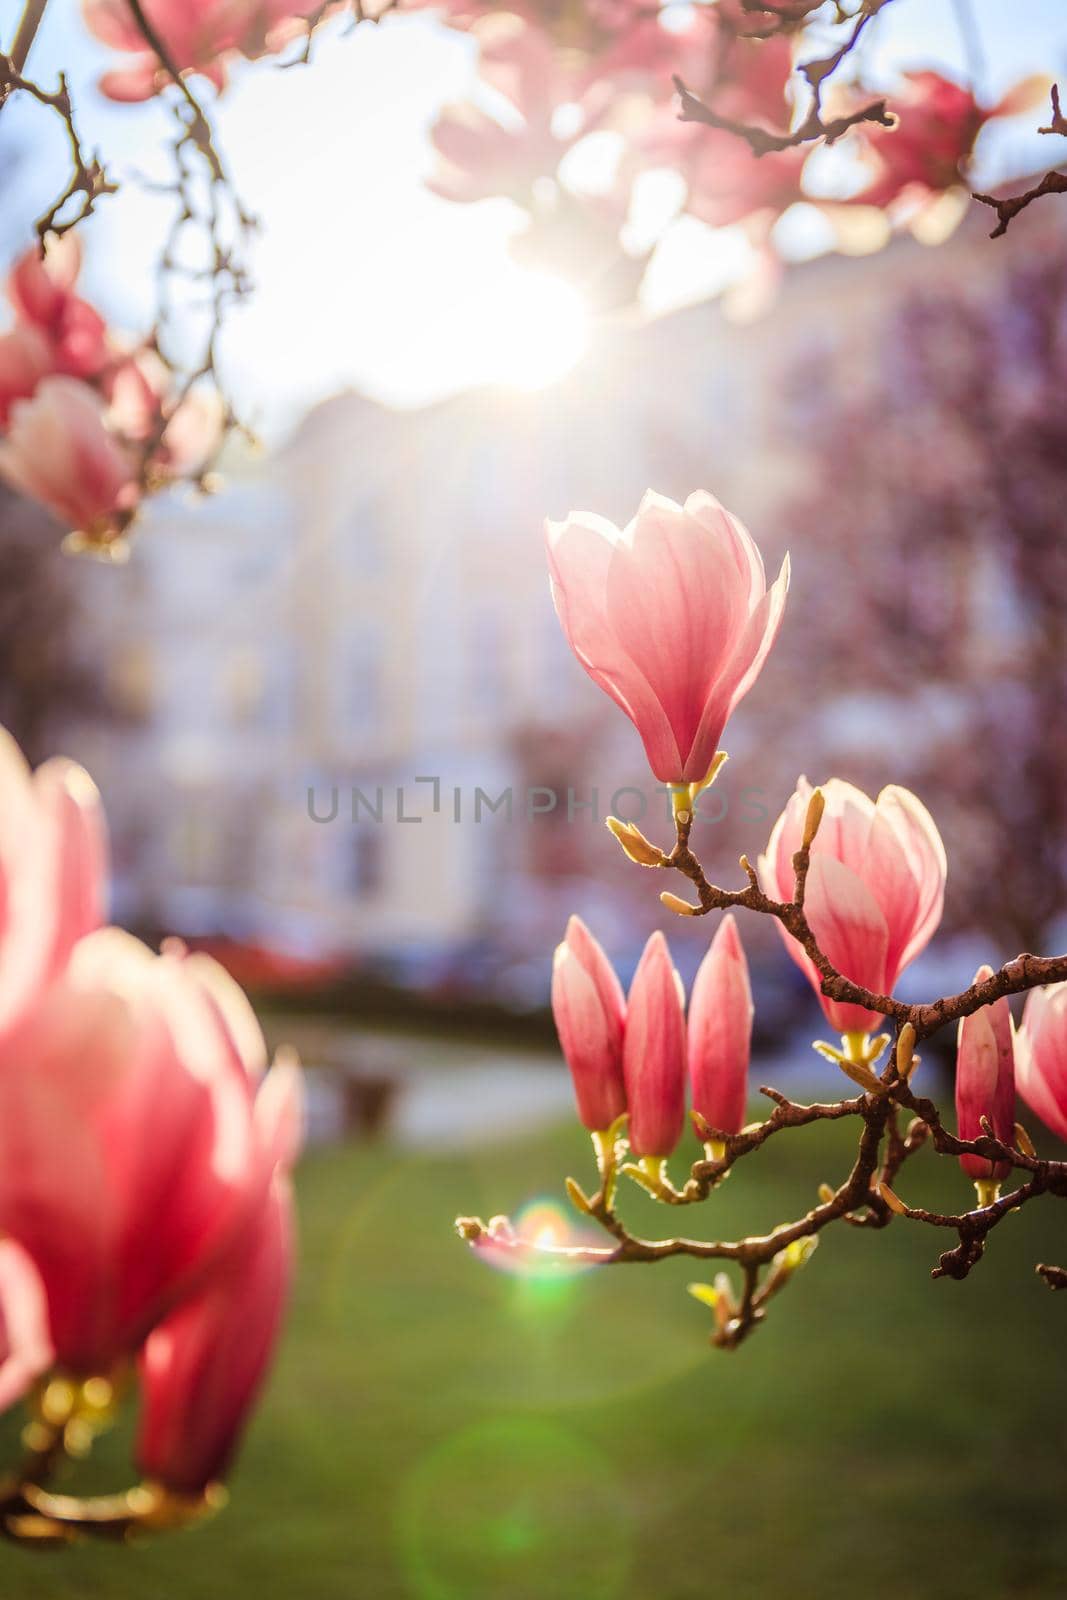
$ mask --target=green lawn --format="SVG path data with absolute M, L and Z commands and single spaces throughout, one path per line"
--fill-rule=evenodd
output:
M 618 1269 L 549 1284 L 505 1276 L 474 1260 L 450 1233 L 456 1211 L 496 1212 L 557 1188 L 565 1171 L 589 1176 L 583 1137 L 570 1129 L 497 1151 L 430 1161 L 362 1148 L 313 1153 L 301 1168 L 303 1271 L 284 1353 L 232 1484 L 232 1505 L 213 1524 L 131 1549 L 88 1547 L 56 1554 L 1 1550 L 3 1600 L 245 1600 L 624 1600 L 771 1597 L 1057 1597 L 1067 1591 L 1065 1402 L 1067 1295 L 1054 1296 L 1032 1275 L 1033 1260 L 1067 1260 L 1067 1208 L 1047 1199 L 1000 1227 L 988 1258 L 964 1285 L 927 1278 L 941 1236 L 902 1222 L 883 1232 L 833 1230 L 748 1344 L 730 1355 L 706 1347 L 706 1312 L 685 1294 L 686 1263 Z M 726 1235 L 779 1220 L 807 1206 L 819 1181 L 844 1170 L 850 1129 L 817 1126 L 773 1143 L 736 1173 L 704 1211 L 685 1215 Z M 955 1206 L 969 1193 L 954 1165 L 922 1152 L 900 1185 L 908 1198 Z M 115 1481 L 121 1440 L 106 1441 L 93 1478 Z M 669 1216 L 634 1197 L 637 1221 Z

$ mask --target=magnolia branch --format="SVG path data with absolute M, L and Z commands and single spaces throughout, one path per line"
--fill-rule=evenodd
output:
M 854 126 L 870 121 L 892 129 L 897 121 L 882 97 L 860 108 L 827 120 L 823 116 L 822 96 L 825 84 L 855 47 L 868 24 L 890 0 L 866 0 L 855 15 L 852 29 L 839 48 L 826 57 L 801 64 L 798 70 L 805 76 L 811 95 L 809 109 L 801 122 L 793 130 L 778 132 L 723 116 L 691 92 L 680 77 L 674 75 L 673 82 L 680 99 L 679 120 L 704 124 L 743 139 L 757 158 L 821 140 L 830 146 Z M 771 31 L 783 32 L 786 24 L 784 16 L 782 27 Z
M 973 193 L 974 199 L 992 208 L 997 214 L 997 224 L 989 236 L 994 239 L 1003 236 L 1016 216 L 1039 198 L 1053 193 L 1067 193 L 1067 174 L 1051 169 L 1033 186 L 1021 194 L 1000 199 L 989 194 Z M 1058 85 L 1053 85 L 1051 92 L 1051 116 L 1049 125 L 1038 130 L 1041 134 L 1067 136 L 1067 119 L 1062 112 Z
M 244 258 L 248 241 L 258 224 L 242 203 L 215 143 L 211 122 L 139 0 L 126 0 L 138 27 L 181 97 L 174 110 L 178 128 L 171 147 L 175 170 L 174 181 L 150 186 L 175 197 L 175 212 L 158 263 L 159 297 L 157 315 L 149 342 L 178 381 L 175 391 L 140 450 L 142 488 L 151 490 L 152 465 L 171 420 L 200 381 L 211 380 L 222 407 L 215 447 L 197 469 L 192 479 L 202 490 L 209 487 L 212 469 L 230 433 L 238 429 L 250 437 L 225 395 L 217 369 L 218 341 L 230 306 L 250 292 L 252 283 Z M 208 323 L 199 355 L 182 370 L 166 350 L 166 333 L 173 314 L 171 287 L 177 279 L 208 286 Z M 197 230 L 205 241 L 207 261 L 197 268 L 182 264 L 181 239 L 189 229 Z M 189 155 L 198 156 L 204 165 L 203 183 Z
M 1024 954 L 959 994 L 916 1006 L 875 994 L 842 977 L 821 950 L 803 909 L 812 848 L 824 812 L 821 790 L 812 791 L 801 847 L 793 856 L 793 896 L 776 902 L 761 889 L 757 872 L 742 855 L 747 887 L 728 891 L 711 884 L 689 844 L 696 793 L 682 788 L 675 795 L 676 844 L 668 856 L 631 824 L 609 818 L 609 826 L 631 859 L 644 867 L 677 870 L 696 887 L 698 906 L 665 892 L 661 900 L 680 915 L 699 916 L 712 910 L 741 907 L 776 918 L 801 945 L 821 975 L 824 995 L 893 1018 L 898 1031 L 881 1074 L 875 1070 L 890 1041 L 888 1034 L 848 1054 L 818 1044 L 864 1091 L 836 1102 L 801 1104 L 764 1085 L 759 1092 L 775 1104 L 771 1115 L 734 1133 L 712 1128 L 696 1113 L 691 1115 L 706 1156 L 693 1162 L 685 1185 L 675 1188 L 663 1163 L 627 1162 L 625 1115 L 607 1135 L 593 1135 L 601 1184 L 590 1197 L 570 1178 L 567 1192 L 576 1208 L 602 1227 L 615 1242 L 605 1247 L 545 1245 L 517 1234 L 506 1217 L 457 1219 L 456 1230 L 473 1248 L 526 1260 L 556 1262 L 563 1266 L 602 1266 L 685 1257 L 735 1263 L 742 1269 L 742 1291 L 738 1300 L 724 1274 L 713 1284 L 690 1287 L 714 1311 L 713 1345 L 734 1349 L 762 1319 L 767 1301 L 783 1287 L 827 1226 L 842 1219 L 854 1226 L 883 1228 L 896 1216 L 957 1233 L 958 1245 L 942 1252 L 931 1276 L 964 1279 L 983 1254 L 988 1236 L 1003 1218 L 1043 1193 L 1067 1199 L 1067 1162 L 1040 1159 L 1021 1125 L 1012 1144 L 997 1138 L 985 1118 L 979 1138 L 963 1141 L 945 1129 L 935 1103 L 914 1093 L 909 1082 L 918 1063 L 915 1044 L 947 1023 L 971 1014 L 1001 997 L 1067 978 L 1067 956 L 1044 958 Z M 736 1240 L 703 1240 L 682 1236 L 651 1240 L 632 1233 L 618 1216 L 615 1203 L 619 1177 L 629 1177 L 659 1202 L 676 1207 L 706 1201 L 736 1165 L 785 1129 L 855 1117 L 863 1123 L 852 1168 L 839 1186 L 821 1185 L 818 1206 L 764 1234 Z M 1026 1175 L 1018 1188 L 970 1211 L 949 1215 L 906 1204 L 893 1188 L 906 1163 L 927 1143 L 938 1155 L 980 1157 Z M 1036 1270 L 1051 1288 L 1067 1288 L 1067 1269 L 1040 1263 Z M 900 1112 L 913 1114 L 905 1134 L 900 1130 Z
M 21 28 L 10 57 L 0 54 L 0 111 L 14 92 L 23 92 L 57 115 L 63 124 L 71 150 L 71 173 L 65 188 L 36 221 L 35 228 L 42 245 L 48 233 L 63 235 L 91 214 L 97 200 L 103 196 L 117 192 L 117 185 L 108 176 L 97 155 L 86 156 L 76 127 L 66 75 L 60 72 L 57 88 L 50 92 L 25 76 L 22 70 L 32 37 L 26 38 Z M 80 197 L 78 204 L 65 216 L 68 206 L 75 197 Z
M 677 818 L 677 843 L 669 856 L 654 864 L 676 870 L 694 884 L 700 900 L 696 906 L 669 895 L 664 903 L 679 914 L 697 916 L 719 909 L 742 908 L 775 917 L 803 948 L 822 977 L 821 990 L 827 998 L 873 1010 L 901 1025 L 911 1023 L 917 1041 L 997 1000 L 1044 984 L 1067 980 L 1067 955 L 1040 957 L 1024 952 L 1004 965 L 991 978 L 975 983 L 960 993 L 923 1004 L 910 1004 L 866 989 L 841 975 L 821 950 L 803 908 L 811 845 L 810 841 L 793 856 L 794 894 L 789 902 L 776 901 L 762 890 L 755 870 L 744 856 L 740 863 L 749 880 L 746 888 L 728 891 L 708 882 L 701 864 L 688 846 L 693 817 L 688 811 Z

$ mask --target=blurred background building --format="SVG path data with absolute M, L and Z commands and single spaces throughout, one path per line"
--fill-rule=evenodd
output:
M 124 919 L 270 953 L 277 973 L 355 968 L 416 989 L 478 992 L 524 1008 L 545 1001 L 548 952 L 571 909 L 582 910 L 626 966 L 659 909 L 646 878 L 627 867 L 601 824 L 616 791 L 633 784 L 658 805 L 633 732 L 572 661 L 552 613 L 540 521 L 585 506 L 625 522 L 648 485 L 679 498 L 706 484 L 750 524 L 772 569 L 791 548 L 795 583 L 780 644 L 730 730 L 725 808 L 703 846 L 715 871 L 728 880 L 740 849 L 757 854 L 800 769 L 816 779 L 833 771 L 870 786 L 901 780 L 921 791 L 948 836 L 952 870 L 948 929 L 996 939 L 997 959 L 1048 933 L 1064 892 L 1061 620 L 1066 584 L 1060 534 L 1067 282 L 1061 214 L 1052 207 L 993 247 L 977 213 L 939 250 L 902 240 L 864 262 L 831 257 L 794 269 L 769 314 L 740 326 L 706 303 L 651 324 L 603 323 L 590 353 L 564 378 L 542 389 L 476 391 L 419 411 L 392 411 L 350 392 L 317 405 L 273 456 L 239 462 L 215 497 L 155 507 L 126 568 L 79 573 L 72 647 L 89 694 L 61 738 L 101 782 L 113 831 L 117 894 Z M 684 965 L 693 966 L 706 935 L 670 921 Z M 614 806 L 636 815 L 635 795 Z

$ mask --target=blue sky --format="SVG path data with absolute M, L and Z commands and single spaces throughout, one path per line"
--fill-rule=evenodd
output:
M 506 201 L 459 208 L 426 193 L 422 180 L 433 164 L 426 134 L 441 104 L 463 97 L 475 74 L 471 44 L 426 16 L 410 16 L 352 30 L 334 24 L 319 37 L 311 67 L 280 73 L 270 62 L 238 66 L 216 113 L 219 134 L 242 193 L 266 224 L 256 248 L 257 298 L 234 318 L 223 349 L 234 390 L 255 409 L 268 434 L 282 428 L 306 405 L 344 385 L 355 385 L 396 404 L 415 404 L 469 384 L 512 376 L 536 382 L 581 343 L 580 317 L 563 289 L 526 281 L 507 253 L 515 216 Z M 45 81 L 62 65 L 69 73 L 86 141 L 101 148 L 125 187 L 85 228 L 88 284 L 117 323 L 133 328 L 151 317 L 152 267 L 168 207 L 139 190 L 134 173 L 160 173 L 158 148 L 170 121 L 160 106 L 114 107 L 93 86 L 109 53 L 91 41 L 80 24 L 76 0 L 50 0 L 30 66 Z M 982 41 L 990 98 L 1024 74 L 1067 69 L 1066 0 L 968 0 Z M 15 101 L 4 111 L 2 152 L 23 158 L 3 178 L 3 251 L 11 255 L 63 173 L 65 148 L 59 133 L 36 107 Z M 865 66 L 888 81 L 903 67 L 933 64 L 958 75 L 965 69 L 956 0 L 896 0 L 867 31 Z M 737 249 L 693 224 L 676 243 L 654 285 L 657 310 L 700 294 L 729 271 Z M 1026 121 L 1002 128 L 984 151 L 985 176 L 1032 168 L 1051 157 Z M 0 3 L 0 33 L 9 35 L 21 7 Z

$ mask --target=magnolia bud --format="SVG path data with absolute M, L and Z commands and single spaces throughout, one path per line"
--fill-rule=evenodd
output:
M 637 864 L 651 868 L 661 867 L 666 864 L 667 858 L 664 852 L 648 840 L 632 822 L 625 822 L 613 816 L 606 818 L 606 825 L 618 841 L 629 859 Z
M 898 1076 L 907 1082 L 916 1064 L 914 1053 L 916 1038 L 915 1027 L 908 1021 L 902 1027 L 898 1038 L 896 1050 L 896 1065 Z
M 806 849 L 810 848 L 816 836 L 823 817 L 825 806 L 825 798 L 822 789 L 817 787 L 811 793 L 807 808 L 802 836 L 802 847 Z
M 679 915 L 686 916 L 697 916 L 701 914 L 701 907 L 693 905 L 668 891 L 663 891 L 660 895 L 661 903 L 669 910 Z
M 682 987 L 663 934 L 656 931 L 647 942 L 629 991 L 623 1049 L 623 1064 L 626 1098 L 629 1108 L 629 1144 L 634 1157 L 666 1157 L 674 1149 L 681 1134 L 685 1117 L 686 1033 Z

